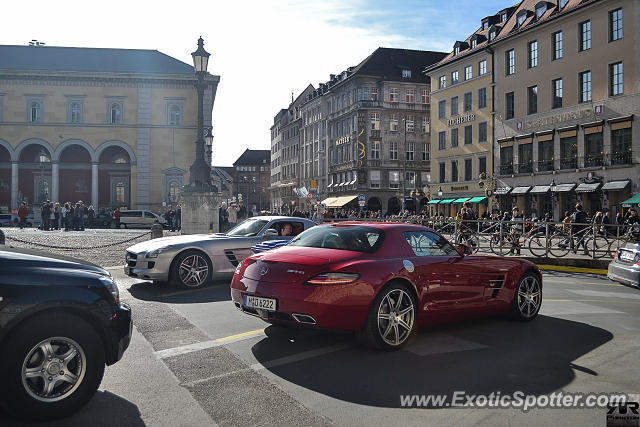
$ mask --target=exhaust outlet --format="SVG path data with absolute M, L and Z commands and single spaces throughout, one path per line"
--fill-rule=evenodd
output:
M 308 315 L 304 314 L 292 313 L 292 317 L 298 322 L 304 324 L 309 324 L 314 325 L 318 322 L 312 317 Z

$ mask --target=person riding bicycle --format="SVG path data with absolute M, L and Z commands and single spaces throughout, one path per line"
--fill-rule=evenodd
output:
M 510 253 L 516 252 L 519 256 L 521 253 L 521 246 L 519 241 L 521 236 L 524 234 L 524 217 L 520 213 L 519 207 L 515 206 L 512 210 L 512 215 L 511 220 L 513 223 L 511 226 L 511 233 L 514 237 L 514 244 L 510 251 Z

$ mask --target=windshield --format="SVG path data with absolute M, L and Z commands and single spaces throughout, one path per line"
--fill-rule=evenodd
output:
M 290 246 L 313 247 L 345 250 L 372 253 L 381 245 L 384 235 L 383 231 L 372 227 L 358 226 L 323 226 L 311 228 L 295 237 L 289 244 Z
M 228 236 L 234 236 L 253 237 L 257 235 L 268 222 L 267 220 L 253 219 L 248 219 L 243 222 L 232 229 L 225 234 Z

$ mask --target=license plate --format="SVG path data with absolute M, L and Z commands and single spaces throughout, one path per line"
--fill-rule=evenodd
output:
M 277 300 L 275 299 L 245 295 L 244 300 L 244 306 L 248 308 L 258 309 L 268 311 L 276 311 L 276 304 Z
M 620 258 L 621 260 L 630 261 L 634 261 L 635 257 L 635 253 L 634 252 L 626 251 L 622 251 Z

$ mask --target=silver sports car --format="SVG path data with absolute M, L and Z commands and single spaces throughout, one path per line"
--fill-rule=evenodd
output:
M 207 234 L 175 236 L 150 240 L 129 247 L 126 251 L 126 264 L 123 269 L 128 276 L 155 281 L 170 281 L 178 287 L 190 289 L 204 287 L 210 280 L 232 276 L 237 265 L 246 257 L 252 255 L 251 246 L 270 239 L 290 239 L 303 231 L 316 225 L 316 223 L 305 218 L 276 216 L 259 216 L 250 218 L 235 227 L 225 234 Z

